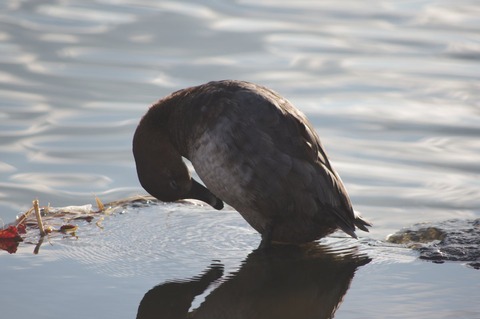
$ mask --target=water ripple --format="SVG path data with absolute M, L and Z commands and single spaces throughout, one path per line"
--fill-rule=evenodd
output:
M 445 267 L 434 278 L 430 267 L 402 266 L 415 256 L 371 243 L 407 225 L 430 220 L 434 222 L 455 218 L 478 218 L 480 213 L 479 154 L 480 119 L 479 56 L 480 5 L 473 1 L 322 1 L 212 1 L 201 3 L 171 1 L 129 0 L 62 1 L 58 0 L 0 1 L 0 204 L 0 219 L 10 223 L 18 212 L 29 208 L 34 198 L 57 207 L 93 203 L 93 192 L 105 202 L 144 192 L 137 180 L 130 144 L 136 124 L 152 102 L 177 89 L 216 79 L 233 78 L 248 80 L 269 86 L 290 100 L 309 116 L 348 190 L 355 208 L 375 225 L 361 241 L 359 250 L 374 257 L 373 267 L 366 267 L 355 279 L 354 291 L 342 306 L 345 318 L 362 312 L 367 317 L 388 317 L 394 308 L 404 317 L 405 302 L 423 311 L 412 310 L 409 317 L 437 317 L 440 312 L 459 318 L 452 308 L 478 310 L 477 300 L 464 298 L 472 278 L 460 280 L 461 270 Z M 40 313 L 56 314 L 51 301 L 66 305 L 79 305 L 77 311 L 89 311 L 71 295 L 53 292 L 55 288 L 65 291 L 64 277 L 72 278 L 72 265 L 78 262 L 94 272 L 130 279 L 110 281 L 106 297 L 115 289 L 115 299 L 101 296 L 103 281 L 79 271 L 77 281 L 88 286 L 81 296 L 91 296 L 95 311 L 103 306 L 121 312 L 132 307 L 131 301 L 155 284 L 177 278 L 197 276 L 213 259 L 221 260 L 227 270 L 236 270 L 258 244 L 259 236 L 231 209 L 219 212 L 206 207 L 168 204 L 126 209 L 102 220 L 103 230 L 93 224 L 81 226 L 77 238 L 52 238 L 52 245 L 44 243 L 38 256 L 31 256 L 31 249 L 15 255 L 15 276 L 4 275 L 6 286 L 28 291 L 38 289 L 37 283 L 45 279 L 43 294 L 29 307 Z M 336 236 L 322 241 L 338 250 L 358 243 Z M 17 300 L 1 310 L 8 318 L 19 314 Z M 18 273 L 39 265 L 48 265 L 34 272 Z M 98 290 L 100 298 L 90 292 L 92 287 Z M 18 275 L 29 280 L 16 281 Z M 126 289 L 117 289 L 124 281 Z M 443 278 L 454 278 L 447 284 Z M 47 264 L 55 259 L 55 267 Z
M 125 208 L 122 213 L 106 217 L 102 224 L 104 228 L 102 231 L 93 225 L 78 232 L 78 241 L 62 241 L 54 244 L 63 246 L 61 254 L 66 258 L 72 258 L 88 265 L 96 271 L 115 276 L 153 276 L 164 273 L 172 273 L 180 275 L 191 270 L 193 261 L 200 262 L 209 262 L 213 259 L 237 259 L 252 250 L 258 243 L 259 237 L 244 221 L 237 213 L 231 210 L 219 212 L 206 207 L 180 204 L 161 204 L 139 209 Z

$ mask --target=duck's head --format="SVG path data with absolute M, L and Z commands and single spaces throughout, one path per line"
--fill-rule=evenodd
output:
M 170 202 L 176 201 L 182 199 L 197 199 L 203 201 L 216 209 L 223 209 L 223 202 L 209 191 L 209 190 L 194 180 L 191 176 L 186 165 L 182 159 L 181 155 L 171 142 L 168 134 L 165 129 L 161 127 L 160 123 L 155 123 L 148 118 L 149 114 L 147 113 L 138 126 L 135 133 L 133 141 L 133 152 L 136 164 L 137 173 L 140 183 L 147 192 L 161 201 Z

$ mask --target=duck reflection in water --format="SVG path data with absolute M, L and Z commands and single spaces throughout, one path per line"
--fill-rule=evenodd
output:
M 164 318 L 174 319 L 179 318 L 286 318 L 298 319 L 305 318 L 332 318 L 348 289 L 357 268 L 371 262 L 366 255 L 358 253 L 356 248 L 337 250 L 315 243 L 311 243 L 302 246 L 284 245 L 275 245 L 268 250 L 254 251 L 247 257 L 238 271 L 225 277 L 222 283 L 206 297 L 204 302 L 196 309 L 189 312 L 192 302 L 196 296 L 201 294 L 214 282 L 223 276 L 223 266 L 215 262 L 199 276 L 191 279 L 160 284 L 146 293 L 138 308 L 137 319 Z

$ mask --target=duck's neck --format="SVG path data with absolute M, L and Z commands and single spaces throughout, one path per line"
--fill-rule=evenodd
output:
M 181 116 L 181 106 L 176 103 L 177 98 L 167 97 L 151 107 L 149 111 L 150 115 L 149 117 L 153 125 L 159 128 L 168 139 L 175 149 L 179 152 L 181 156 L 188 158 L 189 156 L 189 143 L 191 132 L 191 124 L 189 125 L 186 118 Z

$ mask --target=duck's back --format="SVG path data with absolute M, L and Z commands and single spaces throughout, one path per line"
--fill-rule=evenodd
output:
M 262 234 L 273 224 L 272 240 L 286 242 L 304 242 L 319 238 L 339 228 L 354 236 L 355 216 L 349 198 L 337 173 L 333 170 L 317 135 L 303 114 L 275 92 L 251 83 L 235 81 L 220 81 L 193 88 L 177 104 L 170 123 L 182 121 L 188 124 L 183 132 L 177 132 L 172 135 L 190 142 L 183 145 L 185 156 L 190 159 L 198 175 L 213 193 L 240 212 L 250 225 Z

